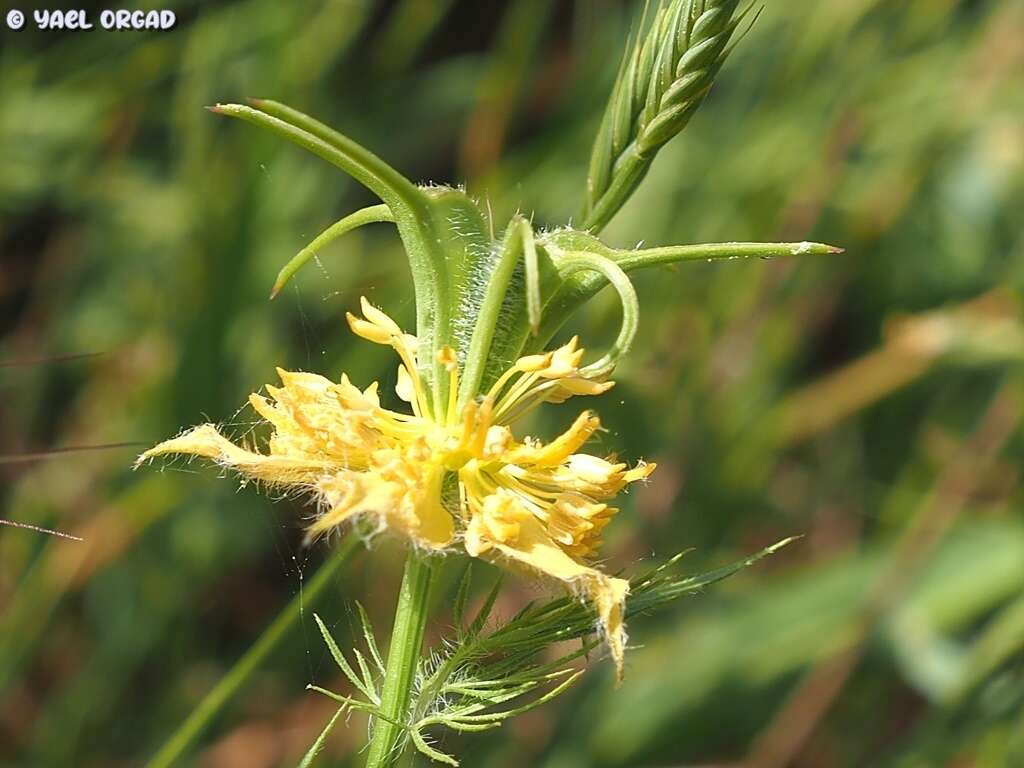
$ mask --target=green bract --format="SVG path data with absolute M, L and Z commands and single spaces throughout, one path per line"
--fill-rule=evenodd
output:
M 394 222 L 409 261 L 416 299 L 417 338 L 432 353 L 421 357 L 422 374 L 438 410 L 447 397 L 447 379 L 436 354 L 446 346 L 453 348 L 464 371 L 460 385 L 460 405 L 489 384 L 521 355 L 541 351 L 574 312 L 602 288 L 611 283 L 619 293 L 623 310 L 622 330 L 612 349 L 592 368 L 608 373 L 629 347 L 637 328 L 638 304 L 626 272 L 684 261 L 833 253 L 838 249 L 818 243 L 722 243 L 642 249 L 615 249 L 603 243 L 593 233 L 568 228 L 536 232 L 529 220 L 518 214 L 501 229 L 493 227 L 486 211 L 463 190 L 450 187 L 418 186 L 364 147 L 320 122 L 274 101 L 253 100 L 250 106 L 235 104 L 216 105 L 211 110 L 263 126 L 336 165 L 379 197 L 384 202 L 345 216 L 317 237 L 282 269 L 271 295 L 276 295 L 298 269 L 334 239 L 367 223 Z M 502 231 L 501 237 L 491 240 L 490 231 Z

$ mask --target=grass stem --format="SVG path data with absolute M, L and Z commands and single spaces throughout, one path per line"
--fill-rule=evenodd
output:
M 245 683 L 297 624 L 305 608 L 314 605 L 325 590 L 334 580 L 343 565 L 347 562 L 358 542 L 358 537 L 349 536 L 340 545 L 336 552 L 324 563 L 316 574 L 267 628 L 256 642 L 235 664 L 182 723 L 147 764 L 145 768 L 166 768 L 175 764 L 192 747 L 214 718 L 237 693 Z

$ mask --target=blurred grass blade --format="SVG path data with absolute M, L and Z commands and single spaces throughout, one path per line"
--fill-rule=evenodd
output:
M 18 454 L 10 454 L 0 455 L 0 465 L 30 462 L 58 458 L 67 454 L 117 449 L 122 448 L 136 448 L 148 445 L 142 442 L 122 442 L 116 443 L 76 446 L 70 446 L 43 451 Z
M 32 524 L 14 521 L 0 518 L 0 524 L 54 536 L 70 540 L 81 542 L 82 538 L 68 533 L 39 526 Z
M 193 746 L 215 717 L 240 690 L 251 676 L 299 622 L 307 604 L 315 604 L 334 580 L 359 543 L 356 536 L 348 536 L 340 543 L 336 551 L 322 566 L 312 579 L 272 622 L 252 646 L 202 700 L 147 764 L 147 768 L 170 768 Z
M 961 678 L 955 687 L 947 696 L 949 704 L 954 707 L 962 705 L 972 693 L 978 690 L 1002 667 L 1014 659 L 1024 658 L 1024 595 L 1022 595 L 1001 611 L 973 644 L 966 658 Z
M 105 354 L 104 352 L 89 352 L 85 353 L 71 353 L 29 358 L 0 361 L 0 368 L 8 368 L 26 366 L 43 365 L 87 359 L 101 356 Z

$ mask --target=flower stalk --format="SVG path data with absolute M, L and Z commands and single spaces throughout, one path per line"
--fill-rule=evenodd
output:
M 403 751 L 405 735 L 402 731 L 410 709 L 410 699 L 419 662 L 430 601 L 430 594 L 437 570 L 434 564 L 411 549 L 407 556 L 396 609 L 381 699 L 381 715 L 375 720 L 365 768 L 386 768 L 395 764 Z

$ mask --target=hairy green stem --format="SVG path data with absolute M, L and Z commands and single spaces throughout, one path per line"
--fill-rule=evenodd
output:
M 412 689 L 420 655 L 429 606 L 430 592 L 436 571 L 433 565 L 410 550 L 407 558 L 394 621 L 381 700 L 381 708 L 384 718 L 378 718 L 375 724 L 365 768 L 388 768 L 396 764 L 401 755 L 400 732 L 408 717 Z
M 669 265 L 691 261 L 711 261 L 755 258 L 768 259 L 780 257 L 807 255 L 825 255 L 842 253 L 844 249 L 816 242 L 767 243 L 759 242 L 725 242 L 612 251 L 610 258 L 624 272 L 628 273 L 645 268 Z M 564 282 L 545 305 L 543 319 L 538 333 L 525 344 L 523 355 L 541 352 L 570 316 L 588 299 L 610 282 L 605 275 L 591 271 L 584 277 Z
M 256 642 L 235 664 L 182 723 L 147 764 L 145 768 L 166 768 L 176 763 L 195 743 L 214 718 L 237 693 L 251 676 L 297 624 L 306 607 L 316 603 L 347 561 L 358 542 L 358 537 L 350 536 L 343 541 L 338 549 L 267 628 Z
M 708 261 L 753 258 L 769 259 L 781 257 L 808 255 L 828 255 L 842 253 L 844 249 L 821 243 L 804 241 L 783 243 L 739 242 L 712 243 L 659 247 L 617 252 L 615 261 L 625 271 L 646 267 L 671 264 L 689 261 Z

